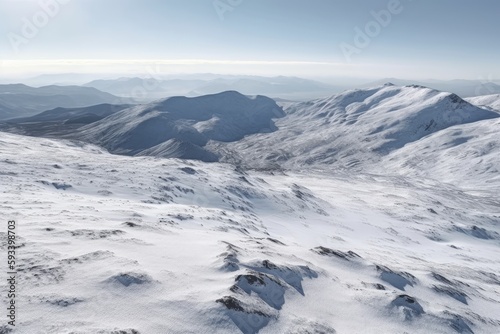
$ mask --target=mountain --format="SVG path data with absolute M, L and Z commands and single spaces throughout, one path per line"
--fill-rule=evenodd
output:
M 206 83 L 206 81 L 202 80 L 176 79 L 172 79 L 166 80 L 153 78 L 127 77 L 117 79 L 95 80 L 87 83 L 83 86 L 92 87 L 118 96 L 129 97 L 142 102 L 145 102 L 170 96 L 187 95 L 195 88 Z
M 436 80 L 420 81 L 391 78 L 387 78 L 359 86 L 361 88 L 365 87 L 365 88 L 383 85 L 385 82 L 390 82 L 396 85 L 401 86 L 416 84 L 422 86 L 431 87 L 437 90 L 449 92 L 453 92 L 463 98 L 478 96 L 488 94 L 500 94 L 500 86 L 498 83 L 481 80 Z
M 56 74 L 52 73 L 50 74 L 43 74 L 28 78 L 23 79 L 21 83 L 31 86 L 39 87 L 44 86 L 52 85 L 65 86 L 76 85 L 80 86 L 94 79 L 97 74 L 87 73 L 60 73 Z
M 302 171 L 248 171 L 225 164 L 113 155 L 96 146 L 76 141 L 53 140 L 0 133 L 0 208 L 5 221 L 15 221 L 17 286 L 15 305 L 19 316 L 15 333 L 114 333 L 131 334 L 146 333 L 291 334 L 314 333 L 499 333 L 500 274 L 499 248 L 500 242 L 498 177 L 487 187 L 479 180 L 462 189 L 461 173 L 447 175 L 446 184 L 432 168 L 421 171 L 425 177 L 399 174 L 400 164 L 396 161 L 380 174 L 306 168 Z M 427 91 L 413 92 L 408 88 L 380 88 L 372 91 L 354 92 L 332 99 L 353 109 L 352 103 L 361 108 L 359 100 L 375 102 L 374 93 L 405 95 L 417 105 L 416 95 L 431 98 L 440 94 Z M 434 148 L 413 147 L 433 152 L 455 131 L 455 126 L 429 134 L 436 140 Z M 480 158 L 465 152 L 461 167 L 470 171 L 481 164 Z M 416 169 L 425 168 L 441 157 L 424 155 Z M 464 136 L 479 135 L 470 123 L 464 125 Z M 485 126 L 498 127 L 497 119 L 478 121 Z M 0 323 L 0 332 L 11 332 L 6 319 Z M 499 161 L 492 155 L 484 155 L 488 162 Z M 491 131 L 484 140 L 495 138 Z M 188 103 L 182 98 L 174 103 Z
M 118 106 L 105 105 L 76 109 L 55 109 L 30 118 L 14 120 L 0 125 L 1 130 L 23 134 L 81 140 L 98 145 L 116 154 L 199 160 L 207 162 L 224 161 L 247 168 L 298 170 L 306 168 L 355 170 L 380 173 L 392 159 L 404 166 L 417 165 L 413 156 L 426 155 L 435 157 L 454 150 L 448 150 L 447 141 L 462 144 L 456 149 L 481 151 L 488 148 L 478 148 L 474 142 L 485 143 L 478 134 L 487 130 L 481 124 L 492 125 L 500 114 L 493 110 L 473 105 L 454 94 L 443 92 L 417 85 L 401 86 L 387 84 L 378 87 L 351 90 L 326 98 L 305 102 L 280 102 L 281 107 L 274 101 L 263 96 L 249 97 L 233 91 L 198 97 L 174 97 L 143 105 L 131 106 L 124 105 Z M 459 169 L 463 162 L 453 153 L 455 157 L 446 162 Z M 424 170 L 444 170 L 437 159 L 430 159 L 435 168 L 428 166 Z M 460 139 L 455 139 L 455 133 L 477 133 Z M 495 126 L 486 132 L 493 136 L 489 143 L 495 143 Z M 400 168 L 401 172 L 415 174 L 415 170 Z M 486 97 L 486 102 L 494 101 L 494 97 Z M 412 146 L 416 152 L 411 156 Z M 426 152 L 431 147 L 434 153 Z M 471 123 L 470 129 L 464 126 Z
M 201 156 L 210 161 L 214 160 L 214 154 L 204 151 L 203 147 L 211 140 L 226 142 L 237 141 L 247 135 L 262 132 L 271 132 L 276 130 L 273 120 L 284 115 L 280 107 L 272 100 L 263 96 L 248 97 L 236 92 L 229 91 L 217 94 L 191 98 L 183 97 L 174 97 L 143 105 L 132 107 L 118 112 L 102 120 L 81 128 L 70 137 L 100 145 L 115 153 L 131 155 L 143 155 L 149 152 L 163 156 L 168 156 L 167 152 L 176 153 L 172 156 L 187 158 L 193 155 L 188 151 L 197 150 L 196 156 Z
M 17 295 L 16 304 L 23 312 L 22 333 L 55 332 L 104 333 L 220 333 L 224 334 L 319 333 L 496 333 L 500 328 L 498 306 L 500 225 L 498 191 L 500 184 L 500 112 L 493 110 L 495 95 L 464 100 L 455 94 L 416 85 L 401 86 L 387 85 L 346 91 L 329 97 L 305 102 L 276 101 L 263 96 L 248 96 L 232 91 L 197 97 L 173 97 L 137 106 L 105 104 L 82 108 L 58 108 L 30 117 L 3 122 L 8 131 L 63 138 L 56 140 L 0 132 L 0 205 L 3 215 L 19 224 L 17 270 L 23 293 Z M 8 332 L 5 322 L 0 324 L 0 332 Z
M 86 118 L 86 117 L 93 118 L 100 120 L 118 111 L 131 107 L 131 105 L 98 104 L 93 106 L 76 108 L 57 108 L 50 110 L 48 110 L 33 116 L 23 118 L 11 119 L 7 122 L 12 123 L 26 123 L 49 122 L 76 122 L 76 120 Z
M 500 118 L 488 119 L 472 123 L 453 126 L 432 134 L 418 141 L 413 142 L 383 158 L 378 169 L 379 173 L 385 170 L 397 170 L 399 174 L 427 179 L 437 179 L 443 182 L 460 185 L 462 189 L 479 192 L 485 189 L 497 190 L 500 184 Z
M 0 123 L 0 130 L 15 133 L 32 136 L 51 137 L 58 137 L 72 132 L 81 127 L 98 121 L 121 110 L 131 107 L 131 105 L 121 105 L 102 104 L 93 106 L 78 108 L 55 108 L 30 117 L 10 119 Z
M 479 106 L 489 108 L 493 110 L 498 111 L 500 112 L 500 94 L 492 94 L 494 95 L 489 95 L 473 97 L 465 99 L 470 103 Z
M 248 136 L 238 142 L 228 143 L 210 143 L 207 148 L 222 155 L 222 161 L 236 162 L 248 167 L 297 169 L 306 168 L 367 168 L 379 162 L 382 157 L 434 133 L 439 132 L 450 127 L 500 117 L 498 113 L 474 106 L 452 93 L 447 93 L 416 85 L 402 87 L 388 84 L 379 87 L 347 91 L 331 97 L 302 103 L 288 104 L 285 109 L 286 116 L 276 121 L 277 130 L 271 133 Z
M 164 79 L 158 78 L 129 78 L 125 77 L 113 80 L 95 80 L 84 85 L 120 96 L 129 97 L 144 101 L 178 95 L 197 96 L 220 93 L 226 91 L 237 91 L 246 95 L 264 95 L 276 98 L 300 100 L 316 98 L 341 91 L 341 88 L 320 82 L 301 78 L 280 76 L 276 77 L 240 76 L 207 75 L 199 76 Z
M 235 90 L 245 94 L 251 95 L 260 94 L 278 98 L 299 100 L 315 98 L 329 94 L 335 91 L 341 90 L 337 87 L 311 80 L 293 77 L 287 77 L 282 76 L 269 78 L 254 77 L 227 79 L 215 79 L 192 90 L 189 95 L 200 95 L 211 94 L 223 91 L 231 90 Z
M 70 108 L 83 107 L 105 103 L 128 103 L 129 99 L 121 99 L 108 93 L 102 92 L 94 88 L 75 86 L 46 86 L 37 88 L 28 86 L 21 84 L 10 84 L 6 85 L 0 85 L 0 119 L 16 118 L 34 115 L 43 111 L 59 107 L 66 108 Z

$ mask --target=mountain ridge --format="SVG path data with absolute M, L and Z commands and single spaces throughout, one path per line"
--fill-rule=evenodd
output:
M 248 166 L 267 168 L 271 166 L 279 166 L 292 169 L 313 166 L 326 168 L 330 166 L 350 168 L 369 165 L 380 161 L 381 157 L 410 143 L 420 140 L 429 135 L 455 125 L 470 123 L 499 117 L 498 113 L 472 105 L 454 94 L 414 85 L 401 87 L 392 85 L 385 85 L 373 88 L 350 90 L 322 99 L 306 102 L 288 104 L 284 110 L 287 116 L 276 121 L 278 130 L 270 134 L 256 134 L 234 143 L 212 143 L 208 146 L 215 151 L 228 152 L 222 159 L 234 160 L 235 156 Z
M 251 133 L 275 131 L 273 119 L 284 116 L 280 107 L 272 100 L 263 96 L 248 97 L 233 91 L 199 97 L 172 97 L 142 106 L 138 106 L 123 110 L 104 119 L 81 128 L 72 137 L 99 144 L 116 153 L 135 155 L 171 139 L 177 139 L 194 145 L 202 150 L 209 140 L 230 141 L 236 141 Z M 206 153 L 202 156 L 213 156 L 213 153 Z
M 71 108 L 86 107 L 103 103 L 122 104 L 131 102 L 127 99 L 123 99 L 108 93 L 102 92 L 94 88 L 77 86 L 60 86 L 54 85 L 39 87 L 33 87 L 22 84 L 4 84 L 0 86 L 0 120 L 32 116 L 44 111 L 60 107 Z

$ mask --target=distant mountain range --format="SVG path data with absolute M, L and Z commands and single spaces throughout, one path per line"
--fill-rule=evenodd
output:
M 112 114 L 127 108 L 132 105 L 123 105 L 101 104 L 95 106 L 76 108 L 57 108 L 43 112 L 33 116 L 21 118 L 9 119 L 0 124 L 0 130 L 26 135 L 48 137 L 59 137 L 71 133 L 82 126 L 96 122 Z
M 198 96 L 218 93 L 231 90 L 237 91 L 246 95 L 266 95 L 275 98 L 298 100 L 310 99 L 332 94 L 342 90 L 342 88 L 316 81 L 293 77 L 286 77 L 230 76 L 213 77 L 202 79 L 165 79 L 143 78 L 136 77 L 130 78 L 125 77 L 113 80 L 95 80 L 84 85 L 88 87 L 92 87 L 115 95 L 135 98 L 139 101 L 151 100 L 180 95 L 191 96 Z
M 417 85 L 399 86 L 388 83 L 378 87 L 350 90 L 326 98 L 302 102 L 278 102 L 263 96 L 248 96 L 232 91 L 195 97 L 173 97 L 142 105 L 101 105 L 85 108 L 67 109 L 61 108 L 45 112 L 33 117 L 13 120 L 0 125 L 0 129 L 21 134 L 77 139 L 101 146 L 113 153 L 199 160 L 209 162 L 219 161 L 232 163 L 247 168 L 300 170 L 304 168 L 339 169 L 379 171 L 397 162 L 405 173 L 420 173 L 418 166 L 426 162 L 426 171 L 432 170 L 445 178 L 449 170 L 463 170 L 459 152 L 466 152 L 485 159 L 497 159 L 500 140 L 497 136 L 500 99 L 498 95 L 470 98 L 469 102 L 456 95 Z M 446 160 L 446 167 L 438 158 L 441 153 L 455 157 Z M 489 165 L 483 164 L 473 168 L 483 170 L 486 176 Z M 486 133 L 491 138 L 486 142 L 480 133 Z
M 388 82 L 401 86 L 415 84 L 454 93 L 464 98 L 487 95 L 500 94 L 500 82 L 484 80 L 414 80 L 391 78 L 387 78 L 363 84 L 361 79 L 331 80 L 324 82 L 296 77 L 284 76 L 270 77 L 243 75 L 201 74 L 160 75 L 128 77 L 119 77 L 110 75 L 98 79 L 92 80 L 97 75 L 72 73 L 64 74 L 48 74 L 25 80 L 23 82 L 36 87 L 43 85 L 38 89 L 47 91 L 48 87 L 65 91 L 51 92 L 51 95 L 63 95 L 40 100 L 39 93 L 25 92 L 29 95 L 16 100 L 12 98 L 5 101 L 0 100 L 0 119 L 32 115 L 38 112 L 57 107 L 82 107 L 100 103 L 127 104 L 147 103 L 157 100 L 175 96 L 184 96 L 193 97 L 233 90 L 246 95 L 261 95 L 268 96 L 278 101 L 307 101 L 332 95 L 355 88 L 367 88 L 380 86 Z M 76 86 L 63 86 L 61 85 L 82 85 L 82 89 L 79 93 L 81 101 L 75 101 Z M 93 95 L 93 101 L 89 98 L 81 100 L 83 95 Z M 83 90 L 83 87 L 97 89 L 98 91 Z M 42 86 L 47 84 L 57 83 L 59 86 Z M 103 96 L 103 91 L 114 96 Z M 8 91 L 11 85 L 3 85 Z M 118 101 L 116 96 L 123 99 Z
M 170 96 L 182 95 L 187 96 L 198 96 L 217 93 L 230 90 L 234 90 L 247 95 L 265 95 L 272 98 L 296 101 L 304 101 L 331 95 L 354 88 L 349 84 L 339 84 L 333 85 L 317 81 L 294 77 L 224 76 L 206 75 L 204 76 L 189 76 L 172 79 L 160 79 L 132 77 L 126 77 L 109 80 L 96 80 L 85 84 L 86 87 L 92 87 L 115 95 L 134 98 L 138 102 L 145 102 Z M 420 81 L 391 78 L 386 78 L 356 86 L 356 88 L 366 88 L 380 86 L 388 82 L 399 86 L 403 86 L 415 84 L 457 94 L 462 98 L 485 95 L 500 94 L 500 83 L 477 80 L 428 80 Z
M 69 86 L 45 86 L 37 88 L 28 86 L 21 84 L 7 84 L 5 85 L 0 85 L 0 119 L 4 119 L 24 117 L 34 115 L 43 111 L 60 107 L 65 108 L 70 108 L 83 107 L 106 103 L 116 104 L 129 103 L 130 99 L 124 98 L 120 98 L 111 94 L 103 92 L 91 87 Z

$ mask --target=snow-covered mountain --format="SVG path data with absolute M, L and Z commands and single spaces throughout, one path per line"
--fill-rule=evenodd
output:
M 103 147 L 114 153 L 130 155 L 180 158 L 212 162 L 220 160 L 252 168 L 299 170 L 306 168 L 345 169 L 379 173 L 393 163 L 408 167 L 397 169 L 402 173 L 416 173 L 440 170 L 444 178 L 450 170 L 463 171 L 463 157 L 459 152 L 472 152 L 479 157 L 489 156 L 495 161 L 497 137 L 497 120 L 500 116 L 493 108 L 498 101 L 495 96 L 472 98 L 474 105 L 453 94 L 415 85 L 404 86 L 386 85 L 372 88 L 351 90 L 327 98 L 305 102 L 279 102 L 284 111 L 272 100 L 263 96 L 249 97 L 233 91 L 193 98 L 177 97 L 161 100 L 148 104 L 129 107 L 105 105 L 78 109 L 55 109 L 30 118 L 15 120 L 0 128 L 12 132 L 39 136 L 62 137 L 86 141 Z M 475 178 L 479 172 L 487 178 L 492 169 L 485 164 L 470 169 L 469 178 Z M 452 155 L 446 161 L 447 168 L 442 168 L 441 154 Z M 427 163 L 426 168 L 420 168 L 423 161 Z M 422 161 L 424 156 L 434 158 Z
M 114 153 L 130 155 L 180 158 L 213 162 L 219 160 L 253 168 L 300 170 L 304 168 L 345 169 L 379 173 L 394 161 L 404 167 L 398 171 L 415 174 L 421 171 L 440 170 L 445 177 L 448 172 L 441 165 L 440 154 L 452 154 L 453 158 L 446 159 L 446 165 L 454 171 L 464 170 L 462 155 L 449 153 L 469 151 L 480 157 L 485 156 L 480 152 L 492 152 L 491 157 L 495 159 L 496 150 L 486 147 L 496 145 L 497 124 L 494 120 L 500 116 L 493 108 L 498 101 L 495 96 L 473 98 L 474 105 L 453 94 L 415 85 L 401 86 L 387 84 L 374 88 L 350 90 L 327 98 L 306 102 L 279 102 L 284 111 L 272 100 L 263 96 L 249 97 L 233 91 L 193 98 L 177 97 L 161 100 L 148 104 L 129 107 L 105 105 L 78 109 L 55 109 L 30 118 L 14 120 L 0 128 L 11 132 L 40 136 L 61 137 L 82 140 L 102 146 Z M 424 156 L 432 158 L 424 169 L 420 168 Z M 476 168 L 488 175 L 485 163 Z M 477 173 L 471 172 L 468 177 L 475 178 Z
M 383 175 L 312 171 L 287 173 L 244 171 L 231 165 L 112 155 L 93 145 L 0 133 L 0 206 L 3 218 L 17 221 L 18 285 L 17 306 L 20 311 L 15 333 L 173 333 L 261 333 L 496 333 L 500 328 L 500 262 L 498 255 L 500 244 L 500 226 L 498 189 L 483 189 L 480 195 L 434 179 L 396 176 L 388 169 Z M 6 250 L 6 232 L 2 231 L 1 249 Z
M 500 117 L 492 120 L 484 120 L 473 123 L 454 126 L 432 134 L 422 140 L 410 143 L 401 149 L 393 152 L 383 158 L 379 166 L 375 168 L 380 172 L 384 170 L 390 170 L 401 174 L 438 180 L 456 185 L 468 190 L 478 192 L 486 188 L 499 192 L 500 188 Z
M 192 98 L 182 97 L 175 97 L 144 105 L 137 106 L 120 111 L 102 120 L 81 128 L 71 137 L 100 145 L 115 153 L 131 155 L 153 155 L 187 158 L 197 157 L 204 161 L 217 161 L 217 156 L 203 149 L 209 140 L 228 142 L 240 140 L 246 135 L 262 132 L 271 132 L 276 130 L 273 119 L 284 116 L 282 109 L 272 100 L 262 96 L 248 97 L 236 92 L 230 91 L 223 93 Z
M 358 84 L 358 88 L 367 88 L 382 85 L 387 82 L 391 82 L 394 84 L 401 86 L 417 84 L 422 86 L 431 87 L 435 89 L 454 93 L 464 98 L 473 97 L 486 94 L 496 94 L 500 93 L 500 87 L 499 83 L 487 80 L 426 80 L 422 81 L 391 78 L 387 78 L 359 86 Z
M 465 99 L 472 104 L 483 107 L 490 108 L 496 111 L 500 112 L 500 94 L 495 94 L 491 95 L 487 95 L 468 98 Z
M 286 116 L 276 121 L 277 131 L 267 134 L 252 135 L 233 143 L 212 143 L 208 146 L 214 151 L 224 154 L 223 160 L 230 161 L 236 160 L 247 166 L 263 168 L 273 168 L 298 169 L 306 167 L 364 169 L 372 167 L 388 154 L 401 149 L 412 142 L 423 141 L 430 135 L 452 127 L 500 117 L 498 113 L 472 105 L 454 94 L 442 92 L 420 86 L 396 86 L 389 84 L 369 89 L 352 90 L 324 99 L 309 102 L 287 104 L 285 110 Z

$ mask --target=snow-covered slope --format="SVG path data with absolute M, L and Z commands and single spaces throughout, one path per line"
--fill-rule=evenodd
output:
M 496 93 L 500 93 L 500 84 L 486 80 L 430 80 L 420 81 L 391 78 L 386 78 L 373 82 L 369 83 L 363 86 L 359 86 L 356 88 L 372 87 L 382 85 L 387 82 L 390 82 L 400 86 L 416 84 L 423 86 L 430 87 L 435 89 L 454 93 L 464 98 L 472 97 L 487 93 L 493 94 Z
M 137 154 L 137 156 L 150 156 L 166 158 L 178 158 L 202 161 L 207 162 L 214 162 L 218 161 L 218 156 L 210 152 L 205 150 L 201 147 L 192 143 L 175 139 L 170 139 L 165 142 L 144 150 Z
M 466 100 L 470 103 L 479 106 L 490 108 L 496 111 L 500 112 L 500 94 L 494 94 L 492 95 L 488 95 L 475 97 L 467 98 Z
M 500 119 L 481 121 L 469 124 L 454 126 L 433 134 L 421 140 L 407 145 L 403 148 L 385 157 L 379 168 L 379 172 L 385 171 L 392 171 L 402 174 L 435 179 L 454 184 L 463 188 L 480 192 L 484 187 L 500 192 Z
M 98 144 L 116 153 L 132 155 L 142 155 L 160 150 L 163 156 L 172 149 L 170 140 L 174 140 L 191 146 L 201 152 L 206 144 L 210 139 L 226 142 L 239 140 L 246 135 L 261 132 L 269 132 L 275 130 L 273 119 L 284 115 L 281 109 L 273 100 L 262 96 L 248 97 L 236 92 L 231 91 L 218 94 L 192 98 L 182 97 L 174 97 L 154 103 L 129 108 L 114 114 L 100 121 L 80 129 L 72 137 Z M 207 151 L 201 156 L 215 156 Z M 172 155 L 176 157 L 189 158 L 184 155 Z
M 246 172 L 233 166 L 148 157 L 112 156 L 96 146 L 0 133 L 0 210 L 5 221 L 13 219 L 17 221 L 18 318 L 15 333 L 149 334 L 178 333 L 301 333 L 497 333 L 500 329 L 500 222 L 498 190 L 484 188 L 480 195 L 431 179 L 396 176 L 388 169 L 382 175 L 335 172 L 280 173 Z M 5 254 L 7 236 L 3 229 L 0 246 Z M 2 270 L 0 288 L 6 292 L 5 270 Z
M 500 117 L 498 113 L 471 105 L 456 95 L 418 86 L 410 86 L 400 87 L 389 84 L 383 86 L 369 89 L 347 91 L 329 98 L 304 103 L 288 104 L 285 110 L 287 116 L 275 122 L 279 130 L 272 133 L 249 136 L 238 142 L 226 144 L 212 143 L 209 148 L 224 153 L 228 160 L 239 159 L 243 164 L 258 167 L 280 167 L 296 169 L 308 166 L 342 168 L 369 167 L 386 155 L 403 147 L 408 144 L 455 125 L 465 124 Z

